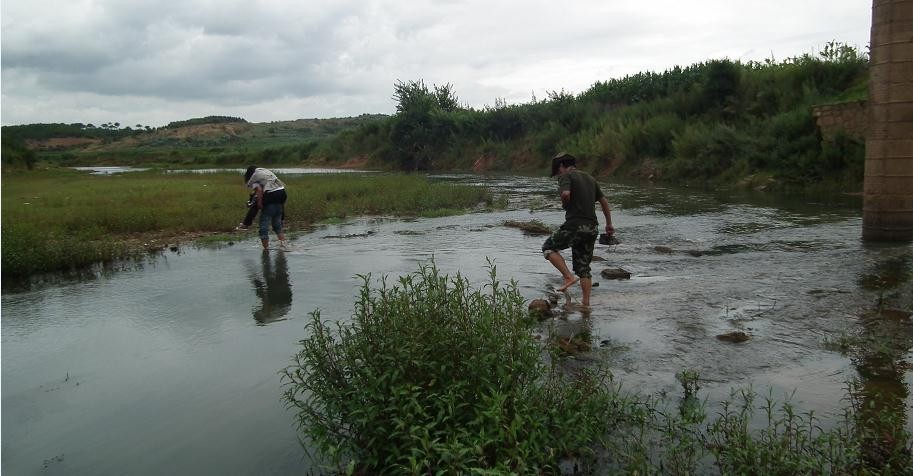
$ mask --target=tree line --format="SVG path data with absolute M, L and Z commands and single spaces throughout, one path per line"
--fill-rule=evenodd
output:
M 817 55 L 807 54 L 782 60 L 740 62 L 727 59 L 712 60 L 685 67 L 674 67 L 661 73 L 645 72 L 599 82 L 577 95 L 563 91 L 549 92 L 548 98 L 512 105 L 497 99 L 494 106 L 475 108 L 462 105 L 451 84 L 427 86 L 423 81 L 399 81 L 394 85 L 395 115 L 361 125 L 319 145 L 311 154 L 330 160 L 343 160 L 355 156 L 368 156 L 375 165 L 408 170 L 467 169 L 480 158 L 486 158 L 492 170 L 533 172 L 547 170 L 549 158 L 560 149 L 578 156 L 586 168 L 598 173 L 647 173 L 670 179 L 702 182 L 731 179 L 756 174 L 776 179 L 780 184 L 798 186 L 827 180 L 850 185 L 862 182 L 864 138 L 841 135 L 823 140 L 817 129 L 811 107 L 817 104 L 863 99 L 867 96 L 868 57 L 851 46 L 831 41 Z

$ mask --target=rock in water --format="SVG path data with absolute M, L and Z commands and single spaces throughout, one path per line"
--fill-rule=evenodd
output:
M 735 343 L 739 343 L 744 342 L 750 339 L 750 336 L 744 332 L 740 331 L 734 331 L 726 333 L 715 336 L 720 340 Z
M 601 271 L 601 276 L 606 279 L 630 279 L 631 273 L 623 269 L 619 268 L 608 268 Z
M 530 302 L 528 307 L 529 315 L 538 319 L 543 320 L 552 317 L 552 307 L 548 301 L 543 299 L 535 299 Z

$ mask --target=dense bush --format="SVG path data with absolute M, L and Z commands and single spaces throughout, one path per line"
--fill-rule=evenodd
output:
M 316 310 L 292 365 L 285 370 L 287 404 L 297 412 L 297 421 L 305 440 L 337 467 L 344 466 L 371 474 L 425 474 L 442 470 L 451 474 L 528 474 L 557 473 L 561 457 L 586 452 L 609 428 L 606 411 L 612 398 L 601 384 L 588 373 L 568 378 L 542 363 L 539 344 L 530 334 L 531 324 L 516 284 L 499 283 L 492 266 L 490 282 L 482 289 L 473 289 L 465 278 L 442 275 L 432 263 L 390 285 L 385 279 L 374 288 L 369 276 L 363 276 L 351 323 L 331 325 Z

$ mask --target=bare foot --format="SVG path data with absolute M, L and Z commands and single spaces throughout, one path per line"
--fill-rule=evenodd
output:
M 569 312 L 580 312 L 583 317 L 589 317 L 592 311 L 589 305 L 582 304 L 578 303 L 567 303 L 565 306 L 565 310 Z
M 564 292 L 570 287 L 575 284 L 579 281 L 579 277 L 573 277 L 569 279 L 566 278 L 564 281 L 564 284 L 560 287 L 555 290 L 558 292 Z

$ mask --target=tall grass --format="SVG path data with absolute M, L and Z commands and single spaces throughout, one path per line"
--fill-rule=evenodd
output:
M 247 194 L 239 174 L 229 173 L 199 174 L 194 173 L 172 174 L 156 172 L 135 172 L 106 176 L 98 176 L 66 170 L 4 172 L 2 186 L 2 272 L 4 276 L 23 276 L 39 272 L 65 270 L 139 255 L 150 239 L 166 240 L 208 233 L 230 231 L 244 217 Z M 434 183 L 421 176 L 384 175 L 282 176 L 288 187 L 289 200 L 286 206 L 286 221 L 291 228 L 303 227 L 326 218 L 362 215 L 435 215 L 454 213 L 482 204 L 492 204 L 492 195 L 483 188 Z

